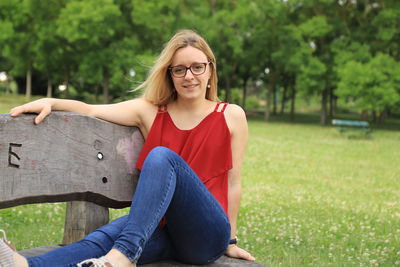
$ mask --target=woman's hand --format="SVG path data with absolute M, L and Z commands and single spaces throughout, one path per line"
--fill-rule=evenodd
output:
M 225 255 L 230 256 L 228 257 L 243 259 L 251 261 L 255 261 L 255 258 L 248 252 L 243 249 L 240 248 L 236 245 L 229 245 L 226 251 L 225 250 Z
M 30 102 L 23 105 L 15 107 L 14 108 L 10 110 L 10 114 L 13 118 L 23 113 L 36 113 L 39 115 L 34 119 L 35 124 L 38 124 L 51 112 L 52 108 L 52 100 L 48 98 L 45 98 Z

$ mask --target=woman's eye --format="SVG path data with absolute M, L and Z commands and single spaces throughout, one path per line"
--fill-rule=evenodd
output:
M 181 67 L 177 67 L 173 69 L 174 73 L 183 73 L 185 70 L 185 68 Z
M 197 64 L 192 66 L 193 69 L 198 71 L 203 69 L 205 67 L 201 64 Z

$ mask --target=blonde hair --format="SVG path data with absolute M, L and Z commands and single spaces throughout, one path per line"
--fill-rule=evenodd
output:
M 173 36 L 165 46 L 154 65 L 150 70 L 148 77 L 143 83 L 136 88 L 135 90 L 144 89 L 143 98 L 156 105 L 166 105 L 177 98 L 173 83 L 168 70 L 172 62 L 172 58 L 177 50 L 184 47 L 191 46 L 198 49 L 204 53 L 211 64 L 208 65 L 211 67 L 210 88 L 207 88 L 206 99 L 214 101 L 218 101 L 217 92 L 217 79 L 216 62 L 215 57 L 211 49 L 205 40 L 197 33 L 191 30 L 180 30 Z

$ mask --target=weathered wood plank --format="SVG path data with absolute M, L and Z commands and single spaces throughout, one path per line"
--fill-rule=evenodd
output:
M 223 256 L 215 262 L 211 264 L 205 265 L 201 266 L 214 267 L 265 267 L 259 263 L 230 258 L 225 256 Z M 36 256 L 41 255 L 52 250 L 61 247 L 56 245 L 48 246 L 40 247 L 33 249 L 19 251 L 19 253 L 27 257 L 32 257 Z M 152 264 L 139 265 L 137 266 L 150 267 L 197 267 L 200 265 L 189 265 L 180 263 L 173 261 L 159 261 L 161 262 L 150 263 Z
M 0 114 L 0 208 L 4 208 L 28 203 L 55 202 L 77 200 L 85 200 L 109 207 L 118 208 L 129 206 L 137 180 L 137 173 L 135 165 L 139 152 L 143 144 L 143 138 L 138 128 L 121 126 L 91 117 L 79 114 L 63 112 L 52 112 L 40 125 L 33 125 L 34 114 L 25 114 L 13 119 L 7 114 Z
M 64 231 L 64 235 L 62 244 L 69 244 L 77 241 L 83 238 L 90 233 L 109 222 L 109 209 L 105 207 L 89 202 L 83 201 L 73 201 L 67 203 L 66 212 Z

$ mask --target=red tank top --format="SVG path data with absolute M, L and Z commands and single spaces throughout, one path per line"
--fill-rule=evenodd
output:
M 228 103 L 221 103 L 217 103 L 214 111 L 209 114 L 196 126 L 189 130 L 182 130 L 176 127 L 167 110 L 167 107 L 159 108 L 158 112 L 146 140 L 138 159 L 136 167 L 141 170 L 144 161 L 148 154 L 154 147 L 161 146 L 167 147 L 181 156 L 194 171 L 212 194 L 219 202 L 228 215 L 228 170 L 232 168 L 231 135 L 225 119 L 224 112 Z M 219 106 L 223 105 L 222 110 Z

